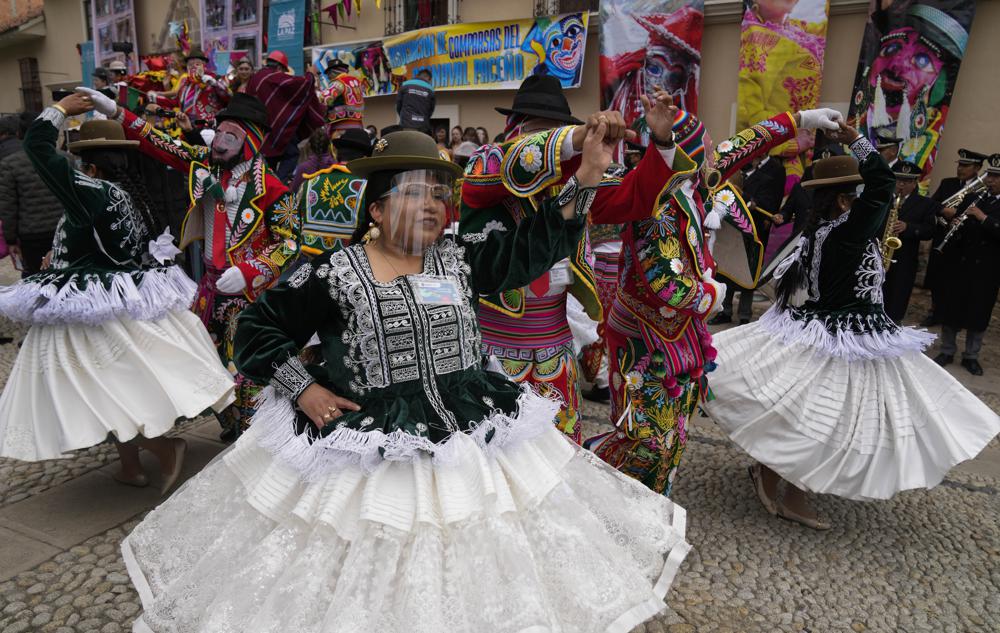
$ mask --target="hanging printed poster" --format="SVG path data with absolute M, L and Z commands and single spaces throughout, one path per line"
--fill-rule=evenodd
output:
M 586 44 L 589 13 L 572 13 L 562 15 L 479 23 L 455 24 L 425 28 L 386 38 L 383 43 L 393 74 L 411 78 L 423 68 L 431 70 L 435 90 L 516 89 L 525 78 L 533 74 L 547 74 L 558 78 L 565 89 L 580 86 Z
M 663 88 L 672 95 L 680 108 L 693 113 L 697 113 L 697 105 L 704 17 L 704 0 L 602 0 L 601 5 L 601 35 L 600 80 L 603 107 L 622 112 L 628 125 L 640 132 L 644 144 L 648 143 L 648 129 L 645 124 L 640 96 L 653 93 L 654 88 Z
M 828 19 L 828 0 L 744 0 L 744 13 L 741 30 L 739 85 L 736 130 L 742 130 L 782 112 L 816 108 L 819 102 Z M 798 155 L 813 146 L 813 132 L 800 130 L 797 138 L 778 147 L 771 153 L 783 157 L 787 176 L 786 192 L 800 179 L 805 168 Z
M 928 177 L 933 166 L 938 141 L 943 130 L 975 12 L 975 0 L 896 0 L 888 5 L 874 4 L 865 32 L 854 85 L 854 93 L 849 116 L 851 123 L 874 141 L 879 131 L 902 140 L 899 157 L 918 164 Z

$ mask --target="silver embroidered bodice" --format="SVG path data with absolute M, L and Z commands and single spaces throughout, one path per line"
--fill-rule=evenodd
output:
M 386 283 L 376 281 L 362 245 L 351 246 L 331 256 L 329 263 L 318 266 L 314 274 L 329 283 L 329 293 L 348 320 L 341 338 L 348 352 L 343 364 L 354 373 L 350 384 L 352 391 L 362 394 L 412 381 L 422 381 L 425 392 L 440 417 L 451 424 L 455 418 L 443 405 L 434 377 L 471 368 L 480 364 L 480 338 L 469 280 L 470 269 L 464 258 L 464 249 L 445 239 L 426 251 L 424 259 L 424 274 L 449 277 L 457 282 L 462 294 L 462 301 L 457 305 L 422 304 L 417 301 L 412 285 L 405 276 Z

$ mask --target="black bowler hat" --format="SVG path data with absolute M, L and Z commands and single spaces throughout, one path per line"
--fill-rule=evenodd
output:
M 349 128 L 340 136 L 331 141 L 332 145 L 337 149 L 348 148 L 361 152 L 366 156 L 370 156 L 373 148 L 372 140 L 367 131 L 361 128 Z
M 516 94 L 511 108 L 494 108 L 498 112 L 506 116 L 513 114 L 520 114 L 528 116 L 553 120 L 573 124 L 582 124 L 582 121 L 572 116 L 568 102 L 564 95 L 561 83 L 558 79 L 550 75 L 532 75 L 523 81 Z
M 209 58 L 201 49 L 196 47 L 191 49 L 189 53 L 184 56 L 185 62 L 190 61 L 192 59 L 198 59 L 202 61 L 207 64 L 209 63 Z
M 905 180 L 917 180 L 921 175 L 921 170 L 919 166 L 910 161 L 898 161 L 893 165 L 892 170 L 898 179 Z
M 959 157 L 957 162 L 961 164 L 982 164 L 987 159 L 987 155 L 962 148 L 958 150 L 958 155 Z
M 222 121 L 228 119 L 249 122 L 267 131 L 271 128 L 268 124 L 268 114 L 265 106 L 257 97 L 243 93 L 238 92 L 233 94 L 227 106 L 216 115 L 216 121 Z

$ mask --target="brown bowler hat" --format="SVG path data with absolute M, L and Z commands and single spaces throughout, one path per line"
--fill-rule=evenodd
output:
M 367 177 L 378 171 L 432 170 L 448 172 L 455 177 L 460 177 L 464 169 L 453 162 L 442 160 L 435 141 L 427 134 L 413 130 L 403 130 L 385 135 L 374 145 L 371 157 L 357 159 L 347 163 L 347 167 L 353 175 Z
M 113 120 L 91 120 L 83 123 L 80 128 L 79 140 L 69 143 L 68 149 L 75 153 L 82 150 L 99 148 L 106 149 L 124 149 L 138 147 L 139 141 L 135 140 L 127 140 L 121 124 Z
M 808 189 L 840 184 L 860 183 L 864 181 L 859 172 L 858 162 L 851 156 L 833 156 L 816 161 L 813 165 L 813 178 L 802 183 L 802 187 Z

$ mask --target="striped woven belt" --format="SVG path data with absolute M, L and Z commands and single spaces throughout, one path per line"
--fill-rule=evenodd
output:
M 515 318 L 481 305 L 479 318 L 484 347 L 495 347 L 513 349 L 540 349 L 560 347 L 572 342 L 572 336 L 566 316 L 566 292 L 557 295 L 539 298 L 526 297 L 525 312 L 521 318 Z

